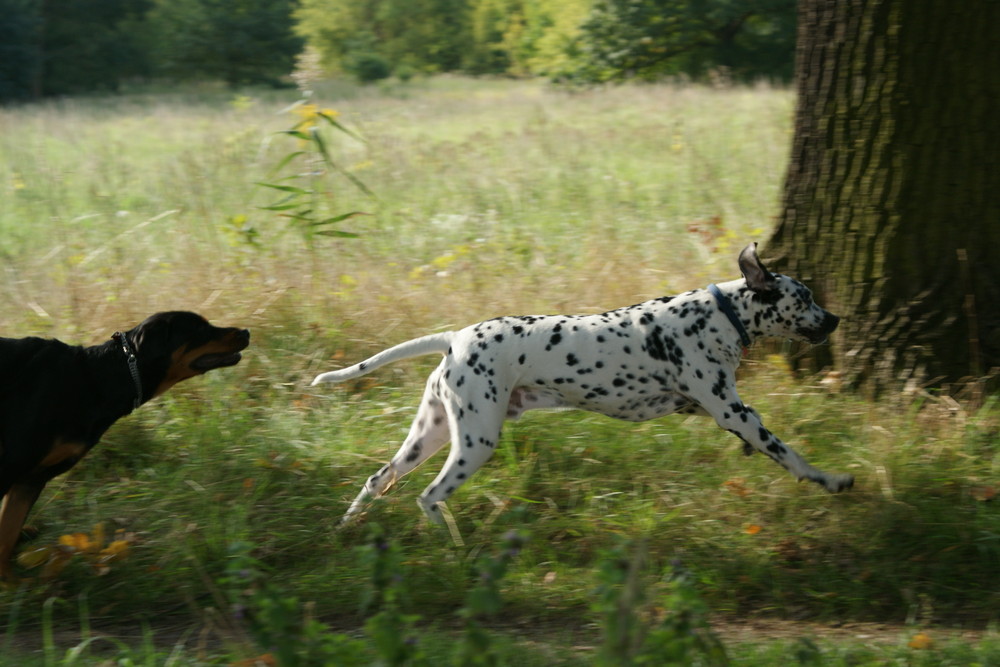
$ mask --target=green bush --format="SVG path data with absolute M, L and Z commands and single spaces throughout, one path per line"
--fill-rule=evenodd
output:
M 368 52 L 364 53 L 353 53 L 345 60 L 344 69 L 362 83 L 370 83 L 388 78 L 393 73 L 389 64 L 382 56 L 375 53 Z

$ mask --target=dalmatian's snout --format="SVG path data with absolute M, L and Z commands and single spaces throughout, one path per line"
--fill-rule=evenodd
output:
M 826 341 L 831 333 L 836 329 L 840 322 L 840 318 L 832 313 L 824 310 L 822 319 L 816 327 L 811 329 L 800 329 L 799 333 L 812 344 L 820 344 Z
M 828 335 L 834 331 L 838 326 L 840 321 L 839 317 L 827 311 L 825 313 L 823 322 L 821 326 L 822 330 Z

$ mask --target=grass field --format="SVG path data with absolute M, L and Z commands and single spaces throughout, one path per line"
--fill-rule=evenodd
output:
M 1000 506 L 997 502 L 1000 414 L 994 400 L 977 410 L 929 394 L 864 401 L 815 378 L 793 378 L 781 358 L 758 350 L 744 364 L 742 391 L 773 430 L 822 469 L 856 474 L 856 490 L 836 497 L 800 484 L 763 457 L 743 458 L 739 441 L 706 420 L 680 417 L 630 425 L 583 413 L 533 413 L 507 427 L 495 458 L 448 502 L 461 538 L 426 526 L 414 501 L 444 460 L 437 456 L 372 506 L 365 524 L 334 530 L 362 481 L 392 455 L 405 433 L 433 358 L 402 363 L 348 386 L 308 388 L 312 376 L 411 337 L 503 314 L 596 312 L 738 276 L 734 256 L 747 240 L 765 240 L 775 214 L 790 135 L 793 96 L 781 89 L 645 86 L 567 93 L 537 83 L 441 78 L 395 87 L 320 86 L 317 102 L 366 141 L 328 134 L 333 158 L 377 194 L 370 199 L 341 176 L 296 179 L 322 191 L 316 203 L 327 212 L 366 211 L 338 225 L 358 239 L 315 237 L 261 207 L 275 202 L 273 169 L 300 143 L 276 132 L 293 126 L 295 92 L 206 89 L 77 99 L 0 110 L 0 322 L 3 336 L 44 335 L 92 345 L 157 310 L 189 308 L 219 323 L 251 327 L 253 344 L 240 365 L 184 384 L 117 424 L 82 464 L 50 485 L 32 516 L 42 533 L 28 548 L 52 546 L 64 535 L 62 572 L 0 592 L 1 652 L 28 664 L 86 664 L 110 657 L 146 664 L 221 664 L 275 649 L 232 615 L 227 576 L 236 545 L 247 544 L 262 577 L 244 585 L 283 612 L 269 622 L 290 637 L 366 636 L 362 628 L 382 598 L 380 622 L 421 629 L 423 658 L 439 662 L 473 634 L 459 608 L 478 610 L 481 557 L 502 558 L 504 536 L 516 529 L 528 534 L 498 585 L 502 612 L 476 611 L 503 664 L 629 664 L 642 637 L 658 637 L 691 664 L 720 664 L 718 655 L 686 639 L 722 636 L 730 664 L 1000 664 L 994 625 L 1000 605 Z M 859 622 L 886 624 L 878 640 L 817 630 Z M 97 566 L 101 550 L 117 539 L 127 557 Z M 373 524 L 385 531 L 393 561 L 371 546 Z M 630 640 L 616 646 L 610 617 L 626 619 Z M 678 618 L 707 619 L 711 626 L 677 630 Z M 330 626 L 329 632 L 300 625 L 304 613 Z M 364 660 L 385 645 L 369 639 Z M 372 584 L 378 570 L 394 576 Z

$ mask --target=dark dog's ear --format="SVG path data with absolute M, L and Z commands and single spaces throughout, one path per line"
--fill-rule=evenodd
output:
M 743 249 L 739 255 L 738 262 L 741 271 L 747 282 L 750 289 L 756 292 L 761 292 L 769 290 L 774 286 L 775 281 L 774 277 L 763 264 L 757 255 L 756 250 L 757 242 L 752 242 Z
M 140 352 L 151 346 L 165 345 L 167 337 L 169 333 L 169 324 L 161 317 L 155 315 L 148 318 L 134 328 L 127 334 L 136 350 Z

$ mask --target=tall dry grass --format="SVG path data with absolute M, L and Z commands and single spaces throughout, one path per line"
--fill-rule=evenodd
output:
M 47 333 L 89 340 L 161 308 L 188 308 L 266 328 L 290 317 L 338 329 L 350 321 L 353 336 L 379 341 L 504 313 L 601 310 L 735 275 L 734 252 L 742 242 L 765 235 L 775 206 L 786 150 L 791 101 L 788 92 L 765 87 L 717 90 L 685 86 L 644 86 L 566 93 L 535 83 L 439 79 L 385 90 L 332 88 L 318 96 L 367 142 L 335 139 L 335 156 L 379 195 L 377 203 L 362 196 L 344 180 L 329 180 L 332 206 L 372 213 L 343 223 L 362 238 L 319 242 L 310 248 L 275 214 L 258 210 L 272 195 L 256 185 L 294 144 L 274 133 L 295 121 L 279 111 L 293 101 L 293 94 L 204 91 L 183 96 L 132 95 L 120 98 L 74 100 L 0 110 L 0 251 L 3 262 L 0 319 L 7 334 Z M 257 247 L 245 243 L 247 226 L 259 233 Z

